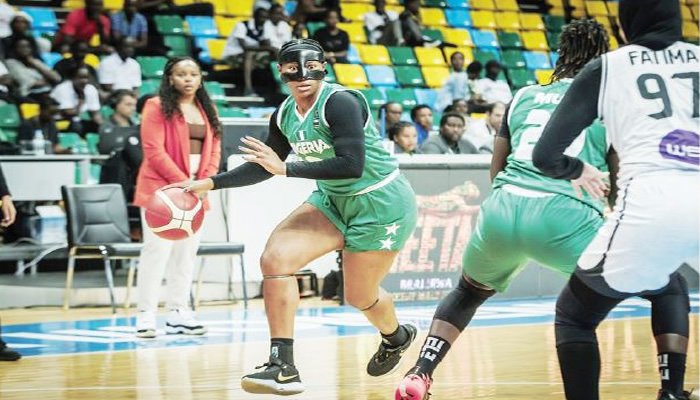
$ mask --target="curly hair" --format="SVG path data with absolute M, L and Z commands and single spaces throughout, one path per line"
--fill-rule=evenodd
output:
M 161 100 L 161 110 L 168 120 L 177 114 L 182 114 L 179 105 L 180 93 L 171 85 L 169 79 L 172 73 L 173 68 L 180 62 L 188 60 L 193 62 L 201 69 L 197 61 L 190 57 L 175 57 L 170 59 L 165 65 L 159 91 L 159 96 Z M 223 131 L 222 125 L 218 119 L 218 115 L 215 107 L 211 99 L 203 86 L 203 78 L 202 85 L 195 91 L 195 97 L 205 112 L 208 121 L 214 131 L 216 136 L 220 136 Z
M 609 50 L 609 39 L 605 28 L 599 23 L 591 19 L 584 19 L 580 20 L 575 20 L 565 26 L 560 36 L 559 56 L 550 82 L 557 81 L 566 78 L 572 78 L 591 60 L 605 53 Z

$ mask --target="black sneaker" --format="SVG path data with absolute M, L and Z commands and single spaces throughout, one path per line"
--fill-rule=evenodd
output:
M 403 354 L 410 346 L 417 334 L 417 328 L 410 324 L 402 325 L 408 333 L 408 338 L 405 343 L 397 347 L 388 347 L 389 343 L 382 339 L 378 349 L 369 362 L 367 366 L 367 373 L 371 376 L 377 377 L 394 372 L 400 366 L 400 362 Z
M 244 376 L 241 381 L 241 385 L 244 391 L 249 393 L 260 394 L 293 395 L 303 392 L 306 389 L 300 379 L 299 373 L 295 366 L 284 362 L 278 358 L 270 356 L 269 362 L 257 367 L 255 372 Z
M 0 340 L 0 361 L 16 361 L 20 359 L 22 357 L 21 354 L 8 347 L 4 341 Z
M 697 399 L 697 396 L 693 395 L 692 392 L 684 391 L 682 395 L 675 395 L 667 390 L 660 389 L 658 393 L 657 400 L 688 400 Z

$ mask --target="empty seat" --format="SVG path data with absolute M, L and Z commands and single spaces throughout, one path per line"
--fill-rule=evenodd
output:
M 418 104 L 415 95 L 414 90 L 410 88 L 402 88 L 400 89 L 387 89 L 385 93 L 387 99 L 401 103 L 404 109 L 405 110 L 409 110 L 414 107 Z
M 447 4 L 446 0 L 422 0 L 422 5 L 426 6 L 427 7 L 444 8 L 448 5 Z M 345 6 L 344 4 L 343 9 L 343 11 Z
M 367 43 L 367 38 L 365 32 L 364 27 L 362 23 L 339 23 L 337 27 L 347 32 L 351 43 L 356 43 L 354 44 L 363 43 Z
M 219 0 L 224 3 L 224 7 L 218 8 L 215 4 L 215 9 L 220 13 L 222 12 L 220 10 L 226 9 L 227 13 L 235 16 L 248 17 L 246 18 L 252 17 L 252 15 L 254 0 L 237 0 L 233 1 L 229 0 Z
M 187 16 L 185 19 L 189 28 L 189 32 L 192 36 L 201 37 L 210 37 L 214 38 L 219 36 L 219 32 L 216 26 L 213 18 L 208 16 Z
M 496 49 L 478 49 L 474 51 L 474 60 L 484 64 L 491 60 L 495 60 L 501 62 L 502 58 L 500 52 Z
M 360 88 L 370 86 L 364 70 L 361 65 L 349 64 L 335 64 L 334 68 L 338 81 L 342 85 L 354 88 Z
M 533 71 L 526 69 L 509 69 L 508 72 L 508 76 L 510 80 L 511 86 L 516 89 L 523 88 L 521 87 L 532 85 L 537 83 L 535 76 Z
M 522 53 L 525 61 L 526 67 L 533 70 L 538 69 L 548 69 L 552 67 L 550 61 L 548 52 L 539 52 L 527 51 Z
M 519 7 L 517 1 L 515 0 L 496 0 L 495 3 L 496 9 L 504 11 L 515 11 L 515 12 L 519 11 Z
M 391 67 L 384 65 L 366 65 L 365 68 L 367 79 L 370 85 L 374 87 L 397 87 L 397 81 L 393 70 Z
M 352 44 L 350 44 L 348 51 L 347 57 L 346 57 L 349 63 L 353 64 L 357 64 L 361 63 L 361 58 L 358 50 L 356 46 Z
M 683 21 L 682 29 L 684 38 L 690 39 L 697 43 L 698 35 L 699 37 L 700 33 L 698 29 L 698 25 L 696 23 L 688 21 Z
M 155 15 L 154 18 L 155 25 L 158 32 L 163 35 L 182 34 L 184 33 L 184 22 L 180 16 L 176 15 Z
M 55 64 L 63 58 L 62 54 L 59 53 L 45 52 L 41 54 L 42 61 L 50 68 L 53 68 Z
M 518 13 L 514 12 L 499 12 L 495 13 L 496 23 L 497 28 L 506 30 L 511 29 L 516 29 L 514 30 L 520 29 L 520 22 Z
M 445 42 L 459 46 L 466 46 L 473 47 L 474 45 L 468 30 L 464 29 L 448 28 L 442 28 L 443 35 L 445 39 Z
M 488 30 L 481 30 L 473 29 L 469 31 L 474 45 L 478 48 L 498 48 L 498 42 L 497 37 L 494 31 Z
M 561 32 L 566 22 L 565 18 L 560 16 L 548 15 L 544 15 L 544 22 L 547 30 L 551 32 L 557 32 L 557 33 Z
M 419 67 L 415 66 L 396 66 L 394 68 L 397 80 L 401 86 L 406 87 L 424 87 L 425 83 L 424 78 Z
M 368 4 L 358 3 L 342 3 L 342 13 L 344 17 L 350 20 L 357 21 L 362 21 L 365 14 L 374 10 L 372 6 Z
M 435 29 L 430 28 L 426 29 L 423 29 L 422 32 L 423 35 L 428 37 L 429 38 L 433 41 L 437 41 L 444 42 L 444 37 L 439 29 Z
M 425 84 L 430 88 L 439 88 L 443 87 L 448 78 L 450 73 L 448 67 L 433 66 L 421 67 L 425 82 Z
M 551 69 L 541 69 L 535 71 L 536 78 L 537 82 L 541 85 L 545 85 L 550 83 L 553 72 L 553 70 Z
M 470 13 L 465 9 L 445 9 L 445 14 L 448 25 L 453 27 L 460 28 L 467 28 L 472 27 L 472 22 Z
M 190 47 L 190 40 L 182 35 L 168 35 L 163 38 L 164 45 L 170 48 L 167 55 L 170 57 L 181 56 L 188 56 L 192 54 Z
M 414 49 L 419 65 L 424 66 L 445 66 L 445 60 L 443 56 L 442 51 L 438 48 L 417 47 Z
M 208 53 L 212 60 L 223 60 L 223 54 L 226 44 L 226 39 L 209 39 L 207 41 Z
M 389 47 L 387 48 L 391 61 L 391 63 L 395 65 L 415 65 L 419 64 L 411 47 Z
M 504 50 L 502 53 L 502 62 L 504 67 L 508 69 L 517 68 L 523 68 L 526 66 L 526 62 L 521 51 L 519 50 Z
M 46 32 L 47 31 L 53 32 L 58 30 L 58 25 L 56 17 L 54 11 L 48 8 L 40 7 L 23 7 L 22 11 L 26 12 L 32 19 L 32 29 Z
M 547 31 L 546 34 L 547 41 L 550 49 L 554 50 L 558 49 L 559 45 L 560 37 L 560 33 L 551 32 Z
M 414 90 L 415 95 L 416 99 L 419 104 L 425 104 L 432 105 L 437 102 L 437 91 L 434 89 L 427 89 L 419 88 Z
M 231 33 L 235 27 L 239 20 L 234 18 L 217 15 L 215 17 L 215 21 L 218 31 L 221 36 L 228 37 Z
M 585 4 L 586 11 L 589 16 L 608 16 L 609 12 L 604 1 L 599 1 L 587 0 Z
M 213 39 L 205 38 L 195 38 L 194 46 L 198 52 L 198 57 L 200 61 L 207 64 L 211 64 L 212 60 L 209 54 L 208 41 Z
M 559 56 L 558 52 L 550 52 L 549 55 L 550 61 L 552 66 L 556 66 L 556 64 L 559 58 Z
M 14 104 L 5 104 L 0 106 L 0 128 L 13 128 L 15 129 L 19 127 L 21 121 L 19 112 L 17 108 Z
M 469 8 L 469 4 L 468 0 L 447 0 L 447 6 L 452 9 L 465 9 Z
M 544 50 L 548 51 L 549 48 L 545 34 L 541 31 L 528 31 L 522 32 L 522 36 L 524 47 L 529 50 Z
M 469 0 L 469 4 L 470 8 L 480 10 L 495 10 L 496 8 L 493 0 Z
M 168 60 L 164 57 L 157 56 L 153 57 L 147 57 L 142 56 L 135 58 L 141 67 L 143 77 L 148 78 L 154 78 L 161 77 L 163 73 L 163 70 L 167 61 Z
M 520 13 L 520 21 L 522 29 L 531 30 L 544 30 L 545 26 L 540 14 L 528 13 Z
M 390 57 L 386 47 L 381 45 L 358 45 L 357 48 L 359 52 L 362 63 L 366 64 L 377 65 L 390 65 L 391 63 Z
M 483 10 L 478 11 L 471 11 L 471 18 L 473 27 L 483 29 L 492 29 L 496 28 L 496 19 L 494 13 L 491 11 Z
M 422 23 L 428 26 L 442 26 L 447 25 L 446 17 L 441 8 L 433 8 L 421 7 L 420 12 Z
M 383 92 L 376 88 L 368 88 L 359 90 L 363 93 L 369 104 L 372 109 L 376 109 L 385 103 L 386 103 L 386 99 Z
M 500 47 L 504 49 L 509 49 L 522 48 L 523 44 L 519 32 L 498 32 L 497 36 Z

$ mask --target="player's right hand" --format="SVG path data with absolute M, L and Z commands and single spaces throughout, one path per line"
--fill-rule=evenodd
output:
M 574 190 L 579 198 L 583 198 L 583 191 L 595 199 L 603 199 L 610 190 L 609 181 L 609 172 L 602 172 L 593 166 L 587 163 L 585 163 L 580 177 L 571 181 Z

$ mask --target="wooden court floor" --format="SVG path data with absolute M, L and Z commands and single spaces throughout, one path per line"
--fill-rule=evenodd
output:
M 28 357 L 17 362 L 0 364 L 0 399 L 142 399 L 271 399 L 280 397 L 248 394 L 239 389 L 240 376 L 267 357 L 267 343 L 256 342 L 167 348 L 149 348 L 146 344 L 139 350 Z M 435 374 L 436 382 L 432 390 L 434 400 L 475 399 L 543 400 L 563 399 L 554 345 L 554 334 L 551 324 L 467 328 Z M 415 344 L 409 351 L 400 372 L 388 377 L 372 378 L 365 374 L 365 364 L 378 345 L 378 338 L 373 335 L 345 337 L 297 338 L 295 349 L 296 362 L 307 390 L 291 399 L 372 399 L 392 399 L 395 386 L 418 354 L 420 343 Z M 599 330 L 603 363 L 601 390 L 603 400 L 653 400 L 659 386 L 649 320 L 645 318 L 605 321 Z M 3 324 L 101 318 L 109 315 L 108 309 L 62 310 L 2 310 Z M 687 388 L 700 388 L 698 346 L 698 317 L 693 314 L 686 383 Z

